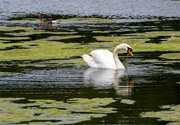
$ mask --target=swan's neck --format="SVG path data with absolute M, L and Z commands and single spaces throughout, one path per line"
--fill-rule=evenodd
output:
M 119 45 L 114 49 L 113 53 L 113 57 L 116 65 L 116 69 L 121 69 L 125 68 L 121 62 L 118 57 L 118 51 L 120 50 L 124 50 L 124 48 L 120 45 Z

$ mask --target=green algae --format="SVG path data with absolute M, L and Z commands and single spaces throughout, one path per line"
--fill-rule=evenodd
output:
M 171 105 L 164 105 L 159 108 L 163 109 L 169 109 L 173 106 Z
M 157 120 L 162 121 L 173 121 L 169 123 L 171 124 L 176 123 L 180 124 L 180 105 L 176 105 L 174 106 L 169 106 L 167 107 L 171 109 L 167 110 L 166 110 L 154 112 L 149 112 L 141 113 L 141 117 L 145 117 L 156 118 L 160 118 Z
M 180 32 L 174 31 L 166 31 L 160 32 L 152 31 L 154 32 L 139 33 L 129 34 L 125 34 L 121 36 L 98 36 L 95 38 L 99 41 L 105 41 L 104 45 L 105 44 L 112 44 L 116 45 L 122 43 L 126 43 L 130 45 L 133 49 L 134 52 L 151 51 L 179 51 L 180 49 Z M 151 39 L 152 38 L 157 37 L 160 36 L 168 36 L 170 37 L 167 41 L 162 43 L 163 44 L 149 43 L 145 43 L 146 41 L 150 41 Z
M 59 59 L 63 58 L 67 59 L 73 56 L 77 56 L 81 55 L 85 52 L 87 52 L 84 50 L 88 48 L 86 47 L 85 47 L 79 50 L 79 49 L 74 48 L 72 47 L 78 45 L 76 44 L 66 44 L 58 42 L 47 41 L 43 40 L 35 40 L 37 41 L 32 41 L 24 42 L 24 44 L 29 45 L 33 44 L 37 44 L 37 46 L 31 46 L 31 48 L 29 49 L 19 49 L 21 50 L 15 49 L 11 50 L 3 51 L 0 52 L 0 56 L 1 60 L 28 60 L 35 59 L 33 60 L 40 59 Z M 69 48 L 73 48 L 71 50 L 70 52 Z
M 44 39 L 40 38 L 37 40 L 28 40 L 31 38 L 29 37 L 1 37 L 1 48 L 7 51 L 0 51 L 0 60 L 3 61 L 22 60 L 20 61 L 27 60 L 40 60 L 40 62 L 46 60 L 58 60 L 60 59 L 59 63 L 55 63 L 55 66 L 59 66 L 67 63 L 78 66 L 84 65 L 83 60 L 79 59 L 78 61 L 73 59 L 72 57 L 81 57 L 84 53 L 89 54 L 92 50 L 99 49 L 108 49 L 112 52 L 117 44 L 125 43 L 129 44 L 132 48 L 133 52 L 154 51 L 180 51 L 180 45 L 180 33 L 175 31 L 151 32 L 129 34 L 125 34 L 120 36 L 99 36 L 93 37 L 98 41 L 91 43 L 86 44 L 72 43 L 63 43 L 58 41 L 65 39 L 67 40 L 70 39 L 85 37 L 81 35 L 77 35 L 77 32 L 57 32 L 41 30 L 35 30 L 34 28 L 28 27 L 22 28 L 24 27 L 10 27 L 0 26 L 0 30 L 8 33 L 8 35 L 21 36 L 26 35 L 30 35 L 47 34 L 52 36 Z M 152 43 L 147 43 L 145 42 L 151 40 L 151 38 L 159 36 L 164 36 L 170 36 L 166 41 L 160 44 Z M 36 63 L 34 67 L 53 67 L 53 65 L 46 64 L 40 63 Z M 21 67 L 30 67 L 34 65 L 30 62 L 29 64 L 24 64 L 18 65 Z M 16 43 L 10 43 L 9 40 L 14 40 L 15 40 L 22 42 L 18 44 Z M 121 51 L 124 53 L 126 51 Z
M 7 43 L 11 41 L 4 40 L 0 40 L 0 44 L 2 45 L 3 43 Z
M 63 19 L 60 21 L 64 22 L 62 21 L 70 22 L 68 21 L 78 22 L 76 21 L 81 22 L 116 22 L 112 19 L 108 19 L 98 18 L 82 18 L 78 17 L 80 18 L 75 18 Z
M 0 120 L 0 124 L 14 124 L 23 123 L 34 124 L 38 123 L 45 124 L 71 124 L 80 122 L 88 120 L 90 120 L 93 118 L 100 118 L 106 116 L 106 114 L 110 113 L 114 113 L 116 109 L 114 108 L 107 107 L 103 107 L 101 106 L 105 106 L 116 101 L 111 98 L 96 98 L 92 99 L 82 98 L 76 98 L 68 99 L 70 100 L 66 103 L 62 101 L 51 100 L 47 100 L 29 99 L 29 103 L 24 104 L 20 104 L 13 101 L 22 100 L 24 99 L 22 98 L 0 98 L 0 115 L 1 119 Z M 56 122 L 52 121 L 56 119 Z
M 172 60 L 176 59 L 180 59 L 180 53 L 165 53 L 167 54 L 163 54 L 159 56 L 160 58 L 167 59 L 174 59 Z
M 127 99 L 123 99 L 122 98 L 121 103 L 128 104 L 130 104 L 131 105 L 135 103 L 137 101 Z
M 0 26 L 0 31 L 12 31 L 10 32 L 14 31 L 25 30 L 23 31 L 33 30 L 35 28 L 29 27 L 12 27 Z
M 69 35 L 67 36 L 53 36 L 48 38 L 48 40 L 59 40 L 66 39 L 79 38 L 84 37 L 80 35 Z
M 14 40 L 18 41 L 23 40 L 31 40 L 31 38 L 29 37 L 0 37 L 0 41 L 1 40 L 9 41 Z
M 76 32 L 54 32 L 50 31 L 38 30 L 30 29 L 32 30 L 26 30 L 25 32 L 21 32 L 15 33 L 17 32 L 13 33 L 6 33 L 6 34 L 14 36 L 23 36 L 36 35 L 41 34 L 56 35 L 70 35 L 78 33 Z
M 109 33 L 109 31 L 93 31 L 93 33 Z
M 27 42 L 23 43 L 21 42 L 21 43 L 11 43 L 10 41 L 9 43 L 7 42 L 6 44 L 1 44 L 0 48 L 2 50 L 4 49 L 4 50 L 11 50 L 11 49 L 29 49 L 32 48 L 35 45 Z M 7 44 L 8 43 L 8 44 Z
M 76 18 L 62 19 L 58 19 L 61 20 L 63 22 L 71 22 L 69 21 L 76 22 L 112 22 L 110 23 L 115 22 L 113 19 L 109 19 L 99 18 L 83 18 L 79 17 L 78 19 L 78 17 Z M 23 22 L 28 21 L 38 21 L 38 19 L 34 18 L 24 18 L 20 19 L 14 19 L 10 21 L 25 21 Z M 24 14 L 22 13 L 12 13 L 15 14 Z

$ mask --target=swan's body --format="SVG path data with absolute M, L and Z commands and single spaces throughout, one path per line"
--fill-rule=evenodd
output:
M 49 18 L 42 20 L 42 15 L 39 11 L 37 14 L 34 15 L 39 17 L 39 21 L 37 21 L 41 24 L 57 24 L 61 21 L 59 20 L 54 20 L 53 18 Z
M 117 46 L 116 47 L 113 52 L 113 53 L 108 50 L 104 49 L 106 50 L 99 49 L 101 50 L 95 50 L 90 53 L 90 55 L 85 54 L 83 55 L 82 56 L 82 57 L 84 60 L 90 67 L 95 68 L 99 68 L 116 69 L 123 69 L 125 68 L 121 62 L 118 57 L 118 51 L 120 50 L 124 50 L 128 51 L 131 55 L 132 56 L 133 56 L 131 47 L 129 45 L 125 44 L 121 44 Z

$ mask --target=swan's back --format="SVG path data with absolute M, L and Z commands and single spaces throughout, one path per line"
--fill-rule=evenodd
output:
M 116 69 L 116 65 L 113 58 L 113 53 L 108 50 L 104 50 L 100 49 L 99 50 L 95 50 L 90 53 L 91 56 L 85 54 L 82 56 L 84 60 L 90 67 L 97 68 L 107 68 Z

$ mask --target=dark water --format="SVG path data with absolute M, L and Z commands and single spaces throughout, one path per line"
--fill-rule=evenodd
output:
M 156 59 L 162 53 L 158 52 L 144 52 L 140 53 L 134 53 L 134 58 L 129 58 L 127 71 L 102 70 L 90 69 L 86 67 L 78 67 L 72 66 L 52 68 L 20 68 L 14 65 L 10 65 L 6 67 L 1 67 L 0 72 L 10 72 L 10 74 L 0 74 L 0 97 L 21 97 L 29 99 L 48 99 L 61 100 L 65 101 L 70 98 L 103 98 L 107 97 L 117 99 L 115 103 L 110 104 L 111 107 L 117 108 L 117 113 L 109 114 L 105 117 L 82 122 L 80 124 L 165 124 L 168 122 L 161 122 L 151 118 L 141 118 L 139 113 L 150 111 L 158 111 L 162 105 L 174 105 L 179 104 L 180 100 L 179 94 L 180 90 L 178 82 L 180 81 L 179 76 L 180 72 L 179 63 L 170 65 L 157 65 L 143 61 L 147 59 Z M 26 17 L 33 17 L 34 14 L 38 12 L 43 12 L 47 16 L 62 18 L 79 17 L 98 17 L 115 19 L 118 23 L 95 23 L 61 22 L 61 25 L 51 30 L 66 31 L 76 31 L 80 34 L 85 36 L 84 38 L 78 39 L 74 42 L 94 42 L 93 36 L 99 36 L 120 35 L 126 33 L 154 31 L 179 31 L 179 19 L 180 13 L 179 9 L 180 1 L 166 0 L 156 1 L 158 0 L 112 0 L 60 0 L 37 0 L 22 0 L 20 3 L 19 0 L 1 0 L 0 11 L 4 11 L 0 15 L 1 20 L 0 24 L 7 26 L 28 26 L 37 28 L 37 22 L 22 22 L 10 21 L 13 19 L 20 19 Z M 119 100 L 124 98 L 126 98 L 137 101 L 134 105 L 121 104 Z M 119 55 L 124 65 L 126 61 L 126 55 Z M 91 31 L 109 31 L 109 33 L 94 33 Z M 25 14 L 13 14 L 10 12 L 25 12 Z M 157 38 L 151 42 L 160 42 L 161 40 Z M 40 36 L 29 36 L 35 40 Z M 41 38 L 45 38 L 50 36 L 46 36 L 41 35 Z M 67 41 L 60 41 L 66 43 L 71 42 L 71 40 Z M 120 86 L 130 86 L 128 87 L 118 87 Z M 2 36 L 6 34 L 1 34 Z

